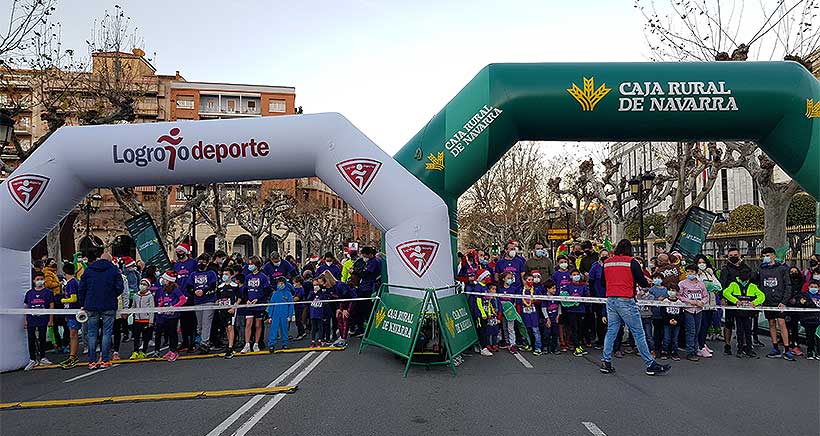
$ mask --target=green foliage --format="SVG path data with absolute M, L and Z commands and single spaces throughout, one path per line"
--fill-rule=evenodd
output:
M 808 225 L 813 225 L 816 221 L 816 204 L 814 199 L 809 194 L 803 193 L 798 193 L 793 197 L 788 209 L 787 216 L 787 226 Z
M 750 204 L 745 204 L 740 206 L 739 206 L 730 212 L 727 226 L 729 232 L 738 232 L 762 230 L 764 229 L 764 208 Z
M 644 216 L 644 235 L 647 236 L 650 232 L 650 226 L 654 226 L 653 232 L 660 238 L 664 238 L 666 235 L 666 216 L 659 214 L 650 214 Z M 639 240 L 639 228 L 638 221 L 637 219 L 625 228 L 625 237 L 631 240 Z

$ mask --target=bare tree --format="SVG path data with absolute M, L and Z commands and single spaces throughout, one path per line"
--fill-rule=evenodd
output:
M 662 9 L 653 1 L 636 0 L 635 5 L 645 19 L 645 35 L 654 60 L 701 61 L 735 61 L 784 59 L 800 63 L 810 71 L 815 71 L 820 53 L 820 31 L 817 19 L 820 0 L 790 0 L 760 1 L 760 12 L 746 10 L 744 0 L 717 0 L 707 1 L 685 0 L 669 0 Z M 765 208 L 764 244 L 780 247 L 785 245 L 785 210 L 798 186 L 794 181 L 778 182 L 773 176 L 775 164 L 750 145 L 732 145 L 743 150 L 736 158 L 749 172 L 759 189 Z
M 276 226 L 282 219 L 282 215 L 294 208 L 294 200 L 283 191 L 271 190 L 263 193 L 257 190 L 242 192 L 236 189 L 234 197 L 227 203 L 231 212 L 240 226 L 251 235 L 254 247 L 260 247 L 259 243 L 262 236 Z
M 281 227 L 294 234 L 302 241 L 303 248 L 307 254 L 323 253 L 329 251 L 334 253 L 338 245 L 353 237 L 352 220 L 348 213 L 344 210 L 330 208 L 315 202 L 305 201 L 294 202 L 294 207 L 286 211 L 279 216 Z
M 56 0 L 13 0 L 11 8 L 7 32 L 0 37 L 0 60 L 4 64 L 8 63 L 15 64 L 18 56 L 23 58 L 26 50 L 31 46 L 33 35 L 37 35 L 37 30 L 47 23 L 51 14 L 55 11 Z

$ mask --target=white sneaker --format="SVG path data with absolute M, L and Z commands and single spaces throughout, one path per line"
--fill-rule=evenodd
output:
M 493 356 L 493 353 L 491 352 L 485 347 L 486 348 L 481 349 L 480 354 L 483 356 L 490 357 L 488 356 Z
M 241 353 L 246 353 L 250 352 L 251 348 L 250 349 L 250 344 L 246 343 L 240 352 Z M 257 345 L 256 345 L 257 347 L 259 346 Z
M 703 355 L 702 357 L 710 358 L 713 356 L 713 352 L 707 348 L 705 346 L 703 350 L 702 349 Z
M 710 347 L 709 349 L 708 345 L 704 345 L 704 350 L 709 354 L 714 354 L 714 352 Z
M 29 362 L 24 369 L 24 371 L 29 371 L 31 370 L 39 364 L 38 362 L 34 360 L 30 360 Z
M 52 365 L 53 363 L 49 360 L 47 358 L 43 357 L 39 362 L 40 365 Z
M 258 343 L 255 343 L 253 346 L 253 351 L 255 352 L 259 352 L 260 350 Z

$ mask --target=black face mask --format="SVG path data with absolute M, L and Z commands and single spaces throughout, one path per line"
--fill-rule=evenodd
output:
M 600 258 L 602 262 L 607 260 L 608 258 L 608 256 L 601 256 L 601 258 Z
M 810 260 L 809 264 L 811 268 L 814 268 L 818 266 L 818 262 L 814 260 Z
M 729 257 L 729 261 L 734 264 L 736 264 L 740 262 L 740 258 L 735 256 L 731 256 L 733 257 Z
M 197 269 L 200 271 L 204 271 L 207 267 L 207 264 L 201 264 L 201 263 L 197 265 Z
M 186 254 L 182 253 L 183 254 L 177 253 L 177 256 L 178 260 L 184 260 L 186 258 Z
M 583 254 L 583 252 L 581 251 L 576 251 L 573 253 L 577 256 L 579 256 Z

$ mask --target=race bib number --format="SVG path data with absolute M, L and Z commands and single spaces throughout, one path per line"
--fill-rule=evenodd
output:
M 673 315 L 678 315 L 680 312 L 680 308 L 676 307 L 667 307 L 666 310 L 667 313 Z
M 773 288 L 778 286 L 778 279 L 775 277 L 766 277 L 763 281 L 763 286 L 766 287 Z
M 497 318 L 493 317 L 488 319 L 487 320 L 486 324 L 489 326 L 494 326 L 498 325 L 499 322 Z
M 218 299 L 216 302 L 217 305 L 222 306 L 230 306 L 231 304 L 231 303 L 230 299 L 224 298 L 222 299 Z
M 315 300 L 311 302 L 311 307 L 317 308 L 321 308 L 323 305 L 322 301 L 320 300 Z
M 527 314 L 531 314 L 536 312 L 536 310 L 535 306 L 523 306 L 522 309 L 522 313 Z

